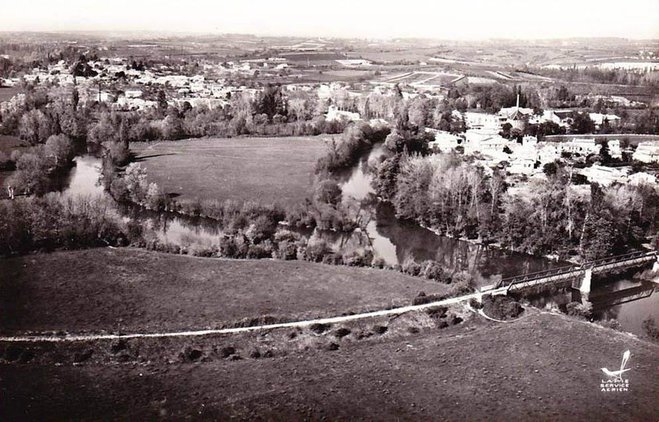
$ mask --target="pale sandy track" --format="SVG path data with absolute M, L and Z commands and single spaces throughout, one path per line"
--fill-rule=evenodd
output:
M 394 316 L 410 312 L 430 309 L 435 307 L 455 304 L 479 297 L 483 294 L 478 292 L 425 304 L 408 306 L 344 316 L 340 316 L 272 324 L 244 327 L 182 331 L 149 333 L 115 334 L 73 334 L 61 336 L 49 335 L 5 336 L 0 336 L 0 342 L 69 342 L 103 340 L 143 338 L 190 337 L 212 335 L 234 334 L 259 331 L 264 331 L 282 328 L 301 328 L 316 324 L 333 324 L 379 317 Z M 487 292 L 487 294 L 503 294 L 506 289 L 502 288 Z

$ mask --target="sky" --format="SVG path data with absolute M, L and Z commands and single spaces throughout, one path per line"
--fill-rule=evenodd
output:
M 413 37 L 466 40 L 496 38 L 528 39 L 582 37 L 659 38 L 659 0 L 452 0 L 408 0 L 400 1 L 372 0 L 136 0 L 0 0 L 0 31 L 160 31 L 190 33 L 234 33 L 294 36 L 380 38 Z

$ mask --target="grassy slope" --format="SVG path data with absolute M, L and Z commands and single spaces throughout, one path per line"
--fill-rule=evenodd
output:
M 0 418 L 7 420 L 121 419 L 125 420 L 182 419 L 298 420 L 326 418 L 330 420 L 565 420 L 656 420 L 659 407 L 655 399 L 659 394 L 657 359 L 659 347 L 625 334 L 566 319 L 561 315 L 536 314 L 509 324 L 482 322 L 447 331 L 423 331 L 418 334 L 397 337 L 387 333 L 376 340 L 342 344 L 337 351 L 307 351 L 269 359 L 229 361 L 219 360 L 189 364 L 81 365 L 0 365 L 0 396 L 5 400 L 0 409 Z M 631 391 L 626 393 L 600 393 L 601 367 L 613 368 L 619 365 L 622 352 L 628 348 L 632 353 L 629 376 Z
M 0 260 L 0 333 L 13 333 L 28 330 L 66 330 L 72 332 L 110 330 L 146 332 L 216 327 L 229 322 L 266 315 L 289 319 L 337 315 L 347 312 L 410 304 L 419 291 L 430 293 L 446 291 L 447 286 L 390 271 L 333 266 L 297 261 L 245 260 L 241 261 L 195 258 L 129 249 L 93 249 L 71 252 L 60 252 Z
M 257 200 L 261 202 L 278 202 L 284 204 L 294 201 L 300 202 L 311 195 L 312 191 L 313 170 L 316 160 L 326 152 L 324 137 L 288 137 L 286 138 L 244 138 L 188 140 L 172 142 L 144 143 L 135 143 L 130 146 L 148 171 L 150 181 L 154 181 L 168 193 L 179 193 L 182 200 L 197 198 L 223 200 L 229 198 L 241 200 Z

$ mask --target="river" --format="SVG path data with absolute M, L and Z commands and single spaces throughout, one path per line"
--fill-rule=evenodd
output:
M 389 265 L 401 264 L 410 258 L 416 261 L 437 260 L 447 269 L 468 271 L 474 278 L 478 286 L 491 284 L 499 278 L 541 270 L 564 264 L 538 257 L 509 252 L 461 240 L 440 236 L 429 230 L 412 223 L 402 222 L 397 219 L 391 206 L 372 200 L 367 202 L 366 210 L 371 219 L 366 226 L 366 232 L 358 231 L 348 236 L 332 233 L 314 233 L 313 236 L 320 237 L 337 246 L 347 249 L 367 246 L 372 248 L 375 256 L 381 258 Z M 593 305 L 594 318 L 599 319 L 614 319 L 618 321 L 622 330 L 638 334 L 642 333 L 642 321 L 650 316 L 659 322 L 659 296 L 653 283 L 639 281 L 629 277 L 621 277 L 607 282 L 595 282 L 589 298 L 584 298 L 576 291 L 546 293 L 530 299 L 532 304 L 539 307 L 563 307 L 567 302 L 587 300 Z M 152 229 L 161 241 L 173 243 L 183 247 L 217 245 L 222 233 L 217 224 L 207 220 L 186 218 L 146 211 L 139 209 L 122 207 L 118 209 L 125 220 L 139 220 L 144 226 Z M 101 161 L 91 156 L 76 157 L 76 166 L 72 169 L 63 194 L 106 195 L 99 181 L 101 170 Z M 355 168 L 340 177 L 344 201 L 360 201 L 372 197 L 369 169 L 383 151 L 379 145 L 372 152 L 358 163 Z
M 434 260 L 451 270 L 466 270 L 472 275 L 478 287 L 491 284 L 501 278 L 544 270 L 552 267 L 570 265 L 566 262 L 558 262 L 543 258 L 512 252 L 438 235 L 432 231 L 414 224 L 398 220 L 391 205 L 368 201 L 375 204 L 374 219 L 367 224 L 366 233 L 358 237 L 368 239 L 352 243 L 371 244 L 375 257 L 381 257 L 390 265 L 401 264 L 410 258 L 416 261 Z M 648 316 L 659 323 L 659 286 L 649 281 L 643 281 L 626 276 L 620 276 L 611 280 L 595 281 L 589 297 L 583 297 L 577 289 L 554 293 L 546 292 L 528 299 L 533 305 L 542 308 L 555 308 L 564 309 L 566 304 L 572 301 L 588 303 L 592 306 L 594 318 L 598 320 L 617 320 L 622 330 L 638 334 L 643 332 L 642 323 Z M 365 200 L 375 193 L 371 184 L 370 171 L 383 153 L 382 145 L 377 145 L 369 155 L 361 160 L 351 171 L 339 176 L 344 202 Z M 342 244 L 349 244 L 351 240 L 341 239 Z

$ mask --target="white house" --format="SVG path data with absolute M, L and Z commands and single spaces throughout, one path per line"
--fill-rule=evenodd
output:
M 544 144 L 538 149 L 537 159 L 543 164 L 553 162 L 557 159 L 560 158 L 561 154 L 560 150 L 553 144 Z
M 612 140 L 608 142 L 609 155 L 613 158 L 617 158 L 618 159 L 622 158 L 622 151 L 620 145 L 620 141 L 618 140 Z
M 617 182 L 620 183 L 625 183 L 627 180 L 627 171 L 623 169 L 619 169 L 597 165 L 581 169 L 580 174 L 586 177 L 589 182 L 596 182 L 602 185 L 607 186 Z
M 480 141 L 480 152 L 485 154 L 496 155 L 500 153 L 504 153 L 504 151 L 512 142 L 500 136 L 496 135 L 484 140 Z
M 634 185 L 649 185 L 655 187 L 655 189 L 659 188 L 657 179 L 654 175 L 644 172 L 640 172 L 629 175 L 628 179 L 628 183 Z
M 532 124 L 538 124 L 546 122 L 551 122 L 563 127 L 569 126 L 565 120 L 561 118 L 558 114 L 553 111 L 555 110 L 544 110 L 542 116 L 533 116 L 528 120 Z
M 443 131 L 435 131 L 435 139 L 428 144 L 430 149 L 436 149 L 442 152 L 444 152 L 452 150 L 463 142 L 463 139 L 456 135 Z
M 482 142 L 495 136 L 499 136 L 497 130 L 475 129 L 470 129 L 465 132 L 465 141 L 464 143 L 465 153 L 469 153 L 477 151 L 480 151 L 481 146 L 481 142 Z
M 116 108 L 126 110 L 142 110 L 155 107 L 157 106 L 157 102 L 148 100 L 145 100 L 141 98 L 129 98 L 125 96 L 120 96 L 117 100 L 113 105 Z
M 594 138 L 574 138 L 570 141 L 557 144 L 557 147 L 563 152 L 575 153 L 584 155 L 593 154 L 598 154 L 601 149 L 601 145 L 596 144 Z
M 484 129 L 493 130 L 498 132 L 500 129 L 500 120 L 499 116 L 493 114 L 473 112 L 465 112 L 463 116 L 467 125 L 471 129 Z
M 535 170 L 534 165 L 535 167 L 535 160 L 528 158 L 519 158 L 521 159 L 516 159 L 512 161 L 510 166 L 508 167 L 507 171 L 512 174 L 522 174 L 529 175 L 533 174 Z
M 620 122 L 621 118 L 619 116 L 612 114 L 593 113 L 589 113 L 590 119 L 594 122 L 597 129 L 601 128 L 605 121 L 612 127 L 617 127 Z
M 645 141 L 647 142 L 640 142 L 637 147 L 632 157 L 634 160 L 644 162 L 644 163 L 659 162 L 659 142 Z
M 335 106 L 331 105 L 329 107 L 325 117 L 327 121 L 337 121 L 344 120 L 353 121 L 357 121 L 361 119 L 360 114 L 356 112 L 352 112 L 340 110 Z
M 126 98 L 140 98 L 142 95 L 142 90 L 136 89 L 126 89 L 128 90 L 124 91 L 124 96 L 125 94 Z
M 371 64 L 372 63 L 368 60 L 364 59 L 345 59 L 341 60 L 337 60 L 335 61 L 344 66 L 349 67 L 370 66 Z

